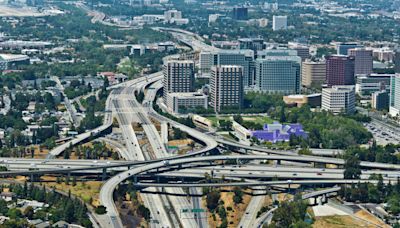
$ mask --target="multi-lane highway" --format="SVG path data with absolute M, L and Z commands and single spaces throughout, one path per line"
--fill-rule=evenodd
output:
M 211 136 L 167 118 L 154 111 L 152 104 L 156 98 L 157 91 L 162 88 L 162 72 L 157 73 L 122 83 L 108 88 L 112 90 L 106 102 L 106 109 L 103 125 L 95 129 L 79 135 L 62 145 L 57 147 L 51 151 L 47 159 L 12 159 L 0 158 L 0 163 L 6 166 L 14 175 L 18 173 L 29 174 L 39 174 L 78 171 L 92 173 L 101 172 L 106 169 L 113 169 L 121 172 L 105 182 L 100 191 L 100 201 L 107 209 L 107 213 L 104 217 L 105 227 L 123 227 L 122 221 L 114 202 L 113 193 L 116 187 L 131 177 L 137 186 L 144 187 L 157 191 L 165 187 L 165 192 L 186 195 L 181 187 L 188 187 L 191 195 L 200 195 L 199 187 L 210 187 L 254 186 L 254 193 L 264 193 L 267 186 L 281 186 L 290 187 L 294 185 L 324 185 L 335 186 L 341 184 L 364 182 L 376 183 L 377 181 L 369 179 L 371 174 L 382 174 L 385 182 L 396 180 L 400 173 L 400 165 L 387 164 L 361 161 L 360 165 L 363 169 L 360 180 L 343 180 L 343 159 L 298 155 L 296 151 L 281 151 L 246 145 L 217 138 Z M 149 227 L 208 227 L 207 219 L 198 213 L 193 217 L 181 217 L 180 212 L 186 209 L 202 207 L 200 199 L 196 197 L 182 197 L 143 193 L 141 196 L 146 206 L 150 210 L 152 219 Z M 117 119 L 122 133 L 124 144 L 104 137 L 99 139 L 116 148 L 119 153 L 126 161 L 60 160 L 50 160 L 67 149 L 86 140 L 92 136 L 97 136 L 112 126 L 113 116 Z M 165 148 L 168 132 L 168 124 L 185 132 L 205 147 L 186 155 L 172 156 Z M 256 219 L 256 213 L 262 205 L 263 196 L 254 196 L 240 222 L 239 227 L 257 227 L 272 218 L 274 208 Z M 196 51 L 216 49 L 204 43 L 198 35 L 180 29 L 163 29 L 172 33 L 175 38 L 192 47 Z M 250 151 L 249 155 L 229 155 L 203 156 L 219 146 L 232 148 L 242 151 Z M 304 194 L 303 199 L 311 198 L 336 192 L 341 188 L 333 188 Z M 205 183 L 198 179 L 204 177 L 205 172 L 214 177 L 230 179 L 232 182 Z M 224 165 L 223 162 L 228 160 L 245 161 L 259 160 L 267 164 Z M 135 132 L 136 127 L 143 129 L 148 142 L 145 146 L 141 146 Z M 136 99 L 134 95 L 138 90 L 145 91 L 145 98 L 142 105 Z M 312 167 L 317 163 L 338 165 L 338 169 L 318 168 Z M 77 122 L 74 112 L 74 107 L 66 100 L 66 105 L 74 123 Z M 162 124 L 161 136 L 153 124 L 152 119 Z M 316 154 L 329 156 L 337 152 L 316 150 Z M 267 161 L 288 161 L 283 165 L 271 165 Z M 103 20 L 103 15 L 97 15 L 93 20 Z M 142 176 L 155 178 L 136 180 Z M 156 182 L 160 178 L 170 180 L 163 182 Z M 151 84 L 152 89 L 144 90 Z M 175 180 L 181 178 L 180 182 Z
M 140 116 L 141 112 L 140 108 L 134 96 L 135 88 L 149 81 L 159 79 L 161 75 L 160 73 L 156 73 L 145 78 L 146 79 L 137 80 L 133 83 L 125 83 L 125 86 L 115 90 L 117 95 L 113 101 L 114 106 L 113 111 L 116 115 L 120 126 L 127 150 L 126 156 L 127 160 L 136 160 L 143 161 L 151 159 L 148 154 L 143 153 L 133 127 L 133 123 L 140 123 L 143 128 L 145 128 L 142 123 Z M 152 219 L 159 222 L 150 224 L 155 227 L 172 227 L 170 220 L 167 213 L 163 207 L 154 207 L 161 201 L 161 197 L 158 195 L 147 195 L 143 194 L 142 197 L 146 206 L 150 209 L 152 215 Z M 107 208 L 107 214 L 110 218 L 109 222 L 111 227 L 123 227 L 122 222 L 116 209 L 114 203 L 101 197 L 102 196 L 108 194 L 107 184 L 110 180 L 102 186 L 100 194 L 100 202 Z M 117 179 L 111 179 L 112 184 L 118 184 L 121 182 Z

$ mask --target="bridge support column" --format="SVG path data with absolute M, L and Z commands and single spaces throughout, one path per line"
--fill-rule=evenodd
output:
M 36 175 L 32 174 L 30 176 L 30 182 L 35 182 L 35 176 Z
M 104 181 L 107 177 L 107 170 L 108 169 L 104 168 L 102 170 L 102 181 Z
M 160 183 L 160 176 L 157 176 L 156 179 L 157 183 Z
M 236 164 L 239 165 L 240 165 L 240 160 L 238 159 L 236 159 Z
M 327 203 L 327 198 L 325 193 L 322 197 L 321 201 L 322 203 L 323 204 Z
M 137 176 L 135 174 L 134 179 L 134 183 L 137 183 Z

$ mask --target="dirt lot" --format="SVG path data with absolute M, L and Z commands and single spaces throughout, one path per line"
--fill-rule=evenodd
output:
M 312 226 L 314 228 L 356 228 L 361 227 L 373 228 L 377 227 L 373 225 L 369 225 L 357 219 L 355 219 L 350 216 L 341 216 L 335 215 L 337 216 L 333 216 L 317 217 L 316 216 L 315 221 Z
M 220 199 L 225 202 L 224 203 L 225 209 L 227 213 L 228 227 L 237 227 L 243 214 L 244 214 L 245 210 L 251 199 L 251 196 L 248 194 L 244 194 L 242 203 L 237 205 L 234 204 L 233 199 L 234 193 L 232 192 L 226 192 L 223 190 L 230 190 L 233 188 L 223 188 L 221 192 L 221 197 Z M 214 220 L 211 213 L 208 213 L 208 222 L 211 228 L 212 227 L 217 227 L 221 224 L 221 220 L 216 212 L 215 216 L 216 214 L 216 221 L 214 221 Z M 203 205 L 206 205 L 205 200 L 205 198 L 203 198 Z M 232 211 L 227 210 L 228 206 L 232 208 Z M 250 190 L 245 190 L 246 192 L 250 192 Z
M 89 203 L 91 199 L 92 201 L 92 205 L 94 206 L 98 206 L 99 204 L 99 194 L 102 183 L 103 182 L 97 181 L 96 181 L 77 182 L 76 186 L 72 186 L 72 182 L 71 180 L 69 185 L 67 185 L 63 182 L 59 184 L 55 183 L 56 177 L 51 177 L 45 176 L 41 178 L 44 180 L 51 181 L 55 181 L 53 182 L 48 182 L 44 184 L 49 187 L 53 187 L 53 185 L 56 189 L 67 193 L 70 190 L 72 194 L 80 198 L 86 202 L 87 203 Z

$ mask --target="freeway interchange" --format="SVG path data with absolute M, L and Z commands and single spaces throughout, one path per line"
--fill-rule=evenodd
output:
M 254 193 L 261 194 L 253 197 L 240 223 L 240 227 L 258 227 L 270 220 L 274 209 L 267 212 L 256 219 L 256 215 L 267 191 L 286 191 L 299 186 L 311 188 L 325 186 L 330 188 L 308 192 L 302 195 L 304 200 L 321 196 L 325 197 L 340 190 L 340 185 L 362 182 L 377 183 L 369 178 L 374 174 L 381 174 L 386 182 L 390 181 L 395 182 L 400 175 L 400 165 L 369 162 L 361 162 L 362 171 L 361 180 L 345 180 L 343 174 L 344 160 L 330 157 L 300 155 L 293 151 L 280 151 L 245 145 L 219 138 L 179 123 L 156 112 L 152 105 L 156 100 L 157 91 L 162 88 L 162 71 L 153 74 L 138 78 L 109 88 L 111 92 L 106 102 L 106 110 L 102 126 L 79 135 L 50 151 L 49 156 L 45 159 L 0 158 L 0 165 L 7 167 L 8 171 L 0 172 L 1 176 L 24 175 L 28 176 L 53 174 L 84 175 L 101 174 L 105 177 L 115 174 L 105 181 L 101 189 L 99 198 L 101 203 L 107 210 L 106 215 L 96 215 L 100 227 L 125 227 L 114 201 L 114 190 L 129 179 L 138 187 L 149 192 L 162 192 L 166 194 L 141 194 L 144 203 L 151 213 L 152 221 L 149 227 L 208 227 L 207 219 L 198 214 L 194 217 L 182 218 L 179 212 L 188 208 L 202 208 L 200 187 L 221 187 L 242 186 L 253 187 Z M 96 138 L 117 149 L 124 161 L 80 160 L 59 160 L 54 158 L 73 146 Z M 159 133 L 152 120 L 178 128 L 204 147 L 187 154 L 181 155 L 172 154 L 165 148 L 165 133 Z M 211 48 L 204 44 L 193 34 L 187 34 L 180 31 L 172 31 L 175 37 L 197 50 Z M 112 127 L 114 117 L 118 121 L 124 143 L 100 136 Z M 149 147 L 141 146 L 137 137 L 137 133 L 131 125 L 139 122 L 149 142 Z M 145 94 L 142 104 L 136 100 L 135 93 L 144 90 Z M 208 182 L 204 179 L 206 173 L 213 178 L 229 181 Z M 223 150 L 240 152 L 245 154 L 221 155 Z M 183 188 L 188 188 L 191 196 L 189 200 Z M 323 155 L 329 155 L 329 152 L 324 151 Z M 151 85 L 152 89 L 143 89 Z M 332 165 L 337 168 L 327 168 Z
M 113 115 L 119 121 L 126 147 L 122 150 L 121 155 L 126 161 L 61 160 L 53 159 L 20 159 L 2 158 L 0 163 L 6 164 L 10 171 L 1 173 L 2 175 L 62 173 L 96 173 L 113 170 L 119 173 L 106 181 L 102 187 L 100 194 L 100 201 L 107 209 L 107 218 L 103 219 L 103 226 L 124 227 L 118 211 L 114 203 L 113 193 L 115 188 L 129 178 L 134 178 L 137 186 L 151 190 L 158 191 L 165 188 L 172 188 L 172 192 L 181 193 L 181 187 L 197 187 L 212 186 L 216 187 L 227 186 L 252 186 L 261 188 L 260 192 L 267 187 L 288 186 L 297 184 L 307 186 L 323 185 L 328 186 L 336 186 L 340 184 L 363 182 L 372 182 L 368 177 L 373 174 L 382 174 L 386 180 L 395 180 L 399 173 L 400 166 L 380 163 L 364 162 L 360 164 L 364 169 L 361 180 L 343 180 L 343 169 L 314 168 L 314 164 L 332 164 L 340 167 L 344 164 L 343 160 L 329 157 L 307 156 L 301 156 L 292 151 L 281 151 L 271 150 L 260 147 L 249 146 L 213 137 L 164 117 L 155 112 L 150 105 L 143 106 L 134 99 L 134 92 L 147 83 L 157 83 L 161 78 L 159 73 L 146 78 L 134 81 L 119 89 L 113 90 L 106 105 L 111 111 L 105 120 L 104 125 L 92 131 L 78 136 L 55 150 L 59 154 L 71 145 L 77 144 L 91 136 L 98 134 L 110 127 Z M 174 156 L 167 152 L 159 134 L 150 120 L 149 116 L 177 127 L 205 145 L 202 149 L 186 155 Z M 162 224 L 151 224 L 155 227 L 167 226 L 172 228 L 176 225 L 184 227 L 194 227 L 207 226 L 206 222 L 193 219 L 186 219 L 182 221 L 176 221 L 180 218 L 173 219 L 165 207 L 154 207 L 154 205 L 167 204 L 178 207 L 178 211 L 184 207 L 192 207 L 186 199 L 172 199 L 177 197 L 171 197 L 150 194 L 144 198 L 146 205 L 150 208 L 152 216 L 156 221 L 163 221 Z M 131 124 L 133 122 L 141 122 L 147 136 L 153 140 L 149 141 L 154 152 L 153 154 L 143 151 L 139 144 Z M 210 152 L 215 151 L 217 147 L 222 148 L 234 148 L 245 151 L 246 155 L 221 155 L 209 156 Z M 215 183 L 193 182 L 193 178 L 202 179 L 205 172 L 217 178 L 225 177 L 230 183 Z M 270 166 L 251 163 L 240 165 L 230 165 L 219 163 L 228 160 L 239 162 L 268 161 L 276 161 L 275 165 Z M 167 178 L 166 183 L 158 183 L 148 180 L 138 181 L 143 176 Z M 156 90 L 151 90 L 146 95 L 144 103 L 152 102 L 155 98 Z M 255 217 L 247 216 L 251 220 L 242 224 L 255 224 Z M 260 181 L 264 179 L 277 178 L 282 180 L 274 181 Z M 301 163 L 305 166 L 295 166 L 290 162 Z M 176 181 L 176 178 L 181 179 L 184 177 L 183 181 Z

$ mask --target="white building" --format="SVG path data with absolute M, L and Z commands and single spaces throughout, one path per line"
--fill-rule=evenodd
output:
M 273 16 L 273 31 L 284 30 L 288 29 L 287 28 L 287 16 Z
M 137 45 L 132 45 L 130 51 L 130 55 L 138 55 L 140 56 L 146 53 L 146 48 L 145 46 L 140 44 L 135 44 Z
M 252 135 L 250 130 L 249 130 L 240 124 L 235 121 L 232 121 L 232 128 L 235 132 L 238 137 L 243 140 L 247 140 L 251 138 Z
M 172 51 L 176 49 L 176 46 L 174 42 L 168 41 L 166 42 L 161 42 L 157 44 L 157 47 L 158 51 L 162 52 L 164 51 L 168 51 L 166 52 Z
M 166 104 L 169 111 L 175 113 L 185 113 L 183 112 L 187 111 L 191 111 L 187 109 L 192 109 L 197 107 L 201 107 L 202 108 L 207 109 L 208 105 L 208 96 L 201 93 L 195 92 L 191 93 L 171 93 L 167 94 L 167 99 Z
M 354 86 L 334 86 L 331 88 L 326 88 L 322 89 L 322 108 L 320 109 L 331 112 L 334 114 L 345 113 L 354 113 L 355 109 L 355 91 Z
M 218 19 L 220 16 L 220 14 L 209 14 L 209 17 L 208 22 L 211 23 L 215 23 Z
M 173 19 L 182 19 L 182 15 L 181 11 L 175 10 L 169 10 L 164 12 L 164 19 L 167 21 L 171 21 Z
M 21 64 L 29 64 L 29 60 L 30 60 L 29 56 L 25 55 L 13 54 L 0 54 L 0 70 L 5 70 L 12 69 Z
M 268 23 L 268 19 L 264 18 L 260 18 L 259 20 L 258 18 L 258 26 L 261 27 L 267 27 Z

